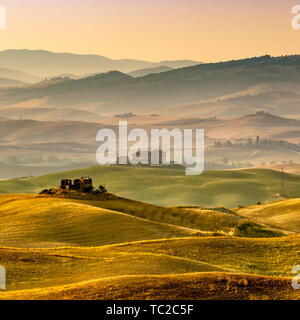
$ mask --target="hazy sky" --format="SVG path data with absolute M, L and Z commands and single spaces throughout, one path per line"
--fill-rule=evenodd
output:
M 89 53 L 98 54 L 113 58 L 133 58 L 157 61 L 167 59 L 193 59 L 201 61 L 218 61 L 267 54 L 275 55 L 300 53 L 300 31 L 291 29 L 291 10 L 294 5 L 300 4 L 300 0 L 80 0 L 0 0 L 0 5 L 5 5 L 7 13 L 7 30 L 0 30 L 0 50 L 11 48 L 45 49 L 60 52 Z

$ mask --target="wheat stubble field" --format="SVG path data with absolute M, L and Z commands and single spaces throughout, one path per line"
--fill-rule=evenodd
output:
M 28 194 L 2 194 L 0 198 L 0 262 L 7 270 L 7 291 L 0 291 L 0 299 L 300 299 L 300 291 L 292 289 L 292 268 L 300 262 L 300 217 L 299 213 L 300 199 L 284 199 L 264 204 L 237 208 L 229 210 L 222 207 L 206 208 L 198 206 L 175 206 L 164 207 L 114 196 L 98 199 L 90 199 L 83 194 L 79 194 L 75 197 Z

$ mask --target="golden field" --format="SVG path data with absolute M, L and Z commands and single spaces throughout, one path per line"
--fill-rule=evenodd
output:
M 7 290 L 0 293 L 0 299 L 300 299 L 300 293 L 291 287 L 292 268 L 300 262 L 300 240 L 299 229 L 293 227 L 297 221 L 297 213 L 300 203 L 300 199 L 284 200 L 262 205 L 235 209 L 216 208 L 210 209 L 195 207 L 161 207 L 140 202 L 116 197 L 111 200 L 92 200 L 33 195 L 11 194 L 0 196 L 0 261 L 7 271 Z

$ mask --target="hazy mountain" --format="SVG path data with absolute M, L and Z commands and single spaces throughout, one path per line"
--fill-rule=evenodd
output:
M 1 179 L 12 179 L 21 177 L 38 176 L 63 171 L 72 170 L 89 167 L 92 164 L 88 163 L 77 163 L 65 165 L 61 164 L 47 164 L 40 166 L 33 166 L 25 165 L 27 166 L 17 165 L 8 165 L 0 162 L 0 175 Z
M 62 121 L 60 120 L 76 121 L 78 120 L 83 121 L 96 122 L 100 120 L 104 119 L 104 117 L 98 114 L 88 111 L 82 109 L 64 108 L 37 107 L 35 106 L 31 107 L 25 106 L 11 106 L 7 107 L 0 107 L 0 115 L 8 119 L 27 119 L 45 121 Z
M 38 82 L 42 80 L 40 77 L 22 72 L 15 70 L 3 68 L 0 67 L 0 78 L 4 78 L 9 79 L 21 81 L 25 83 L 33 83 Z M 1 65 L 1 61 L 0 63 Z
M 181 68 L 186 67 L 193 66 L 201 64 L 201 62 L 190 60 L 164 60 L 159 63 L 160 66 L 165 66 L 170 68 L 173 69 Z
M 268 138 L 275 140 L 287 140 L 292 142 L 297 143 L 299 144 L 300 138 L 300 128 L 299 126 L 298 130 L 291 130 L 283 131 L 278 133 L 274 133 L 269 135 Z
M 220 115 L 224 117 L 240 116 L 262 110 L 282 115 L 294 115 L 299 114 L 300 95 L 297 94 L 300 88 L 300 56 L 273 57 L 265 56 L 262 57 L 218 63 L 203 64 L 135 78 L 117 71 L 97 75 L 77 80 L 66 80 L 53 83 L 47 83 L 41 87 L 21 88 L 2 91 L 0 101 L 1 106 L 39 98 L 47 98 L 49 106 L 71 106 L 75 109 L 77 105 L 94 105 L 92 111 L 101 114 L 114 114 L 128 112 L 167 113 L 171 114 L 196 115 L 208 116 Z
M 206 133 L 210 138 L 216 138 L 231 139 L 246 138 L 259 136 L 265 138 L 273 138 L 274 140 L 278 140 L 282 138 L 286 131 L 295 130 L 299 132 L 300 128 L 300 120 L 288 119 L 271 114 L 263 112 L 259 112 L 255 114 L 246 115 L 242 117 L 237 118 L 228 120 L 220 120 L 212 122 L 207 128 Z M 285 140 L 289 140 L 287 136 Z
M 6 121 L 11 119 L 4 117 L 0 116 L 0 121 Z
M 144 68 L 150 68 L 162 65 L 162 63 L 158 63 L 129 59 L 123 59 L 115 60 L 97 55 L 83 55 L 67 53 L 57 53 L 41 50 L 8 50 L 0 52 L 0 67 L 17 69 L 24 72 L 36 74 L 43 77 L 49 77 L 61 74 L 75 74 L 79 76 L 94 73 L 106 72 L 112 70 L 118 70 L 125 73 Z M 185 60 L 181 61 L 173 61 L 163 62 L 165 66 L 179 67 L 198 64 L 198 62 Z
M 187 115 L 201 117 L 238 117 L 262 110 L 284 116 L 288 115 L 290 117 L 300 119 L 299 108 L 300 97 L 298 88 L 299 86 L 298 82 L 292 83 L 288 81 L 286 82 L 272 82 L 270 81 L 250 86 L 244 90 L 243 89 L 232 94 L 222 96 L 206 100 L 189 103 L 185 103 L 165 109 L 160 109 L 159 112 L 161 115 L 174 114 L 181 116 Z
M 151 74 L 155 74 L 164 72 L 169 71 L 175 69 L 181 68 L 198 65 L 202 63 L 190 60 L 178 60 L 176 61 L 161 61 L 157 67 L 142 69 L 136 70 L 127 74 L 131 75 L 130 76 L 137 78 L 135 77 L 142 77 Z
M 289 119 L 272 114 L 271 114 L 264 112 L 256 112 L 258 113 L 247 115 L 246 115 L 235 120 L 234 126 L 238 126 L 237 125 L 241 127 L 245 126 L 249 126 L 257 128 L 260 127 L 285 127 L 299 127 L 300 129 L 300 120 Z
M 172 68 L 164 66 L 159 66 L 159 67 L 143 69 L 141 69 L 128 73 L 131 76 L 136 78 L 139 77 L 145 76 L 149 74 L 158 73 L 164 72 L 172 70 Z
M 297 144 L 299 142 L 300 134 L 299 136 L 300 128 L 300 120 L 289 119 L 261 111 L 254 114 L 251 114 L 236 118 L 227 119 L 217 118 L 178 117 L 172 120 L 153 123 L 153 126 L 157 127 L 176 128 L 200 128 L 205 129 L 206 140 L 212 142 L 216 139 L 224 139 L 233 140 L 242 138 L 243 139 L 253 138 L 254 140 L 258 135 L 262 138 L 271 138 L 274 140 L 278 140 L 283 138 L 283 140 L 293 140 L 290 138 L 298 138 Z M 289 137 L 286 132 L 294 132 L 295 137 Z M 296 132 L 298 132 L 298 137 L 296 133 Z
M 159 128 L 190 127 L 188 128 L 198 127 L 204 128 L 208 137 L 226 139 L 251 137 L 256 138 L 257 135 L 265 137 L 271 133 L 279 133 L 288 130 L 300 130 L 300 120 L 288 119 L 267 113 L 259 112 L 260 113 L 248 115 L 242 117 L 229 119 L 178 118 L 178 120 L 156 122 L 155 127 Z M 38 142 L 65 141 L 67 136 L 69 141 L 84 141 L 95 142 L 96 132 L 103 127 L 115 127 L 115 125 L 109 125 L 106 123 L 97 123 L 78 121 L 55 121 L 37 121 L 25 120 L 11 120 L 2 122 L 0 129 L 0 136 L 3 141 L 12 142 L 25 142 L 29 143 Z M 3 110 L 0 110 L 1 115 Z
M 18 87 L 26 85 L 27 83 L 17 80 L 10 79 L 4 78 L 0 78 L 0 87 Z
M 65 78 L 74 79 L 72 80 L 80 79 L 86 77 L 87 77 L 90 75 L 80 76 L 73 74 L 60 74 L 55 77 L 57 78 Z
M 11 142 L 32 144 L 42 142 L 46 143 L 55 142 L 63 142 L 67 145 L 69 142 L 74 141 L 80 142 L 85 141 L 96 143 L 96 135 L 99 129 L 103 128 L 103 125 L 95 123 L 72 121 L 45 121 L 23 120 L 10 120 L 1 122 L 0 131 L 0 136 L 2 141 Z
M 160 129 L 166 128 L 171 129 L 201 128 L 205 130 L 206 156 L 206 162 L 216 166 L 222 165 L 224 156 L 234 162 L 251 162 L 257 165 L 263 162 L 284 161 L 290 161 L 299 162 L 300 120 L 288 119 L 265 113 L 258 113 L 237 118 L 227 119 L 179 118 L 169 121 L 158 121 L 154 124 L 145 125 L 137 117 L 129 124 L 129 128 L 143 127 L 147 130 L 154 127 Z M 112 128 L 117 131 L 118 120 L 111 122 L 104 118 L 97 123 L 78 121 L 64 121 L 58 120 L 52 121 L 16 120 L 6 120 L 1 118 L 0 133 L 0 161 L 9 164 L 16 164 L 8 157 L 13 154 L 17 159 L 17 164 L 30 164 L 33 159 L 43 157 L 34 165 L 40 165 L 40 162 L 46 162 L 45 158 L 54 154 L 59 157 L 61 162 L 69 161 L 73 163 L 95 162 L 95 153 L 99 145 L 96 141 L 96 133 L 103 128 Z M 269 148 L 262 148 L 258 150 L 252 147 L 223 147 L 217 148 L 211 147 L 216 140 L 225 143 L 227 139 L 238 144 L 242 141 L 245 145 L 250 137 L 254 142 L 259 135 L 261 141 L 265 139 L 272 139 L 273 141 Z M 274 142 L 274 140 L 284 140 L 295 144 L 288 148 L 288 142 Z M 82 111 L 77 111 L 82 120 L 87 115 Z M 64 112 L 63 108 L 54 109 L 53 114 L 57 111 Z M 290 138 L 286 132 L 294 132 L 294 136 Z M 49 114 L 45 116 L 51 118 L 51 111 L 47 110 Z M 76 114 L 76 110 L 68 110 Z M 17 114 L 17 110 L 12 110 Z

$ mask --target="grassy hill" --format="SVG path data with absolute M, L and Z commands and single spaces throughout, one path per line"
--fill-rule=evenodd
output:
M 52 163 L 38 166 L 23 165 L 8 165 L 0 162 L 0 172 L 1 180 L 5 180 L 13 178 L 32 176 L 37 176 L 51 173 L 55 173 L 59 171 L 63 171 L 70 170 L 70 165 L 63 164 L 59 164 L 53 165 Z M 82 164 L 72 164 L 73 169 L 85 168 L 90 164 L 84 163 Z M 52 147 L 52 144 L 48 145 L 47 144 L 43 147 Z
M 262 166 L 262 168 L 267 169 L 281 171 L 282 169 L 283 168 L 285 172 L 292 174 L 295 174 L 300 175 L 300 164 L 296 163 L 292 163 L 286 164 L 288 163 L 284 163 L 280 164 L 268 165 Z
M 234 211 L 240 215 L 258 221 L 262 221 L 267 224 L 281 229 L 288 230 L 295 232 L 300 233 L 300 199 L 290 199 L 259 205 L 255 205 L 250 207 L 235 209 Z
M 66 299 L 75 300 L 160 300 L 202 300 L 206 299 L 213 300 L 220 300 L 224 299 L 237 300 L 299 300 L 299 293 L 291 288 L 290 279 L 258 276 L 240 275 L 221 273 L 192 273 L 194 274 L 154 276 L 137 276 L 115 277 L 105 279 L 88 281 L 76 284 L 32 290 L 8 292 L 0 295 L 0 299 L 33 300 L 40 300 L 55 299 L 62 300 Z
M 282 233 L 263 225 L 255 224 L 230 212 L 223 212 L 219 209 L 212 210 L 202 209 L 164 208 L 124 199 L 109 200 L 85 200 L 29 195 L 0 195 L 0 221 L 1 225 L 0 236 L 0 246 L 21 247 L 89 246 L 99 246 L 133 241 L 190 236 L 234 235 L 252 237 L 273 237 L 284 235 Z M 241 231 L 243 224 L 247 227 L 243 235 Z
M 186 176 L 183 169 L 169 168 L 156 168 L 125 166 L 106 166 L 63 172 L 37 177 L 0 181 L 0 193 L 38 193 L 43 189 L 57 186 L 63 178 L 74 179 L 81 176 L 91 176 L 94 180 L 94 185 L 104 184 L 110 192 L 127 198 L 165 206 L 188 205 L 199 205 L 205 207 L 220 207 L 232 208 L 240 205 L 245 206 L 278 199 L 276 194 L 281 193 L 281 172 L 264 169 L 253 169 L 233 171 L 206 171 L 200 176 Z M 299 198 L 300 182 L 300 177 L 296 175 L 284 174 L 286 196 L 290 198 Z
M 73 178 L 83 175 L 91 175 L 98 184 L 107 182 L 109 189 L 118 189 L 122 195 L 126 193 L 149 199 L 152 195 L 155 202 L 171 201 L 173 206 L 164 207 L 118 197 L 111 194 L 94 195 L 73 193 L 52 195 L 22 194 L 0 194 L 0 260 L 7 273 L 7 290 L 0 292 L 0 299 L 300 299 L 299 293 L 291 288 L 292 269 L 300 258 L 299 199 L 289 199 L 247 207 L 241 207 L 230 210 L 215 204 L 230 198 L 232 204 L 242 199 L 256 203 L 260 196 L 273 197 L 281 177 L 281 172 L 263 169 L 205 172 L 202 176 L 186 177 L 182 169 L 106 166 L 53 174 L 40 177 L 0 181 L 0 187 L 9 190 L 37 191 L 57 185 L 61 177 Z M 286 190 L 296 197 L 299 191 L 299 176 L 286 174 Z M 189 204 L 174 206 L 176 201 Z M 211 209 L 205 208 L 204 203 L 210 203 Z M 191 205 L 193 199 L 197 204 Z
M 113 196 L 108 194 L 95 198 L 88 194 L 73 194 L 63 195 L 59 193 L 53 196 L 21 194 L 0 195 L 0 260 L 7 273 L 7 291 L 0 291 L 0 299 L 176 299 L 299 299 L 299 294 L 291 289 L 291 270 L 300 257 L 300 238 L 298 233 L 292 235 L 285 231 L 281 233 L 269 227 L 270 221 L 262 218 L 260 223 L 254 218 L 222 208 L 205 209 L 197 206 L 161 207 Z M 298 208 L 296 201 L 285 203 L 286 219 L 292 223 Z
M 62 299 L 111 299 L 130 299 L 146 297 L 154 299 L 159 297 L 172 298 L 202 299 L 223 298 L 229 297 L 243 299 L 261 298 L 266 299 L 282 298 L 299 299 L 299 295 L 291 290 L 290 279 L 282 278 L 291 276 L 291 270 L 299 254 L 300 243 L 299 236 L 269 239 L 246 239 L 226 237 L 162 239 L 158 240 L 127 243 L 118 245 L 97 247 L 67 247 L 51 249 L 26 249 L 0 248 L 1 263 L 8 269 L 8 292 L 0 293 L 0 299 Z M 169 291 L 162 291 L 158 289 L 167 286 Z
M 147 220 L 131 215 L 94 206 L 90 201 L 78 201 L 70 199 L 62 199 L 33 196 L 27 196 L 11 195 L 9 196 L 0 196 L 0 219 L 1 223 L 0 238 L 0 245 L 5 246 L 29 247 L 66 246 L 96 246 L 149 239 L 165 238 L 185 236 L 201 233 L 196 230 Z

